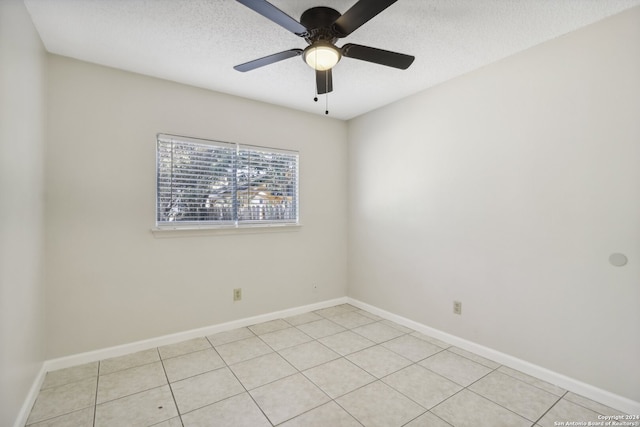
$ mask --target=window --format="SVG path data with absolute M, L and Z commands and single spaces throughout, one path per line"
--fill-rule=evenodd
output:
M 239 226 L 245 224 L 298 224 L 298 152 L 182 137 L 173 135 L 159 134 L 157 138 L 157 185 L 156 226 L 180 227 Z

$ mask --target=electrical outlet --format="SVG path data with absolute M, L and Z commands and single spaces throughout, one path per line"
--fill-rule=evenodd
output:
M 454 301 L 453 304 L 453 313 L 459 315 L 461 315 L 462 307 L 462 303 L 459 301 Z
M 233 300 L 236 301 L 240 301 L 242 298 L 242 289 L 240 288 L 235 288 L 233 291 Z
M 312 289 L 315 294 L 318 290 L 318 285 L 314 283 L 313 285 L 312 283 Z

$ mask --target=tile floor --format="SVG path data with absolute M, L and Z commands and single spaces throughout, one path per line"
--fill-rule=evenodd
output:
M 29 427 L 154 426 L 160 427 L 227 426 L 336 427 L 340 426 L 425 427 L 468 426 L 513 427 L 524 426 L 549 427 L 560 421 L 598 421 L 598 415 L 613 415 L 619 412 L 550 384 L 345 304 L 145 351 L 48 373 L 27 422 Z

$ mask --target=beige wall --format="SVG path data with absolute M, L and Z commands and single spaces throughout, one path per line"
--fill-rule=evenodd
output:
M 43 342 L 44 338 L 42 273 L 44 237 L 43 226 L 43 161 L 45 114 L 45 52 L 22 2 L 17 0 L 1 0 L 0 5 L 0 425 L 9 426 L 13 424 L 44 359 Z
M 501 61 L 349 122 L 349 296 L 446 332 L 511 355 L 640 402 L 640 190 L 640 7 Z M 607 258 L 616 251 L 628 255 L 629 263 L 624 267 L 612 267 Z M 452 300 L 462 300 L 463 316 L 452 315 Z
M 47 199 L 47 294 L 47 358 L 52 358 L 107 347 L 340 297 L 346 295 L 346 122 L 308 114 L 55 56 L 49 56 L 49 136 L 46 161 Z M 155 216 L 155 135 L 160 132 L 296 150 L 300 152 L 300 208 L 302 227 L 290 231 L 243 234 L 159 238 L 151 232 Z M 233 304 L 232 289 L 241 286 L 244 300 Z

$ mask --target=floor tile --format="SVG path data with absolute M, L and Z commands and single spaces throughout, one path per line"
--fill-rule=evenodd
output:
M 274 332 L 281 329 L 289 328 L 292 326 L 285 321 L 281 319 L 277 319 L 275 320 L 269 321 L 249 326 L 250 330 L 257 335 L 261 335 L 267 333 Z
M 301 371 L 341 357 L 338 354 L 316 341 L 312 341 L 307 343 L 302 344 L 279 351 L 279 354 L 283 357 L 296 368 Z
M 298 315 L 289 317 L 283 319 L 293 326 L 298 326 L 307 323 L 323 319 L 323 317 L 316 314 L 312 312 L 309 312 Z
M 451 345 L 450 344 L 443 341 L 427 335 L 423 334 L 419 332 L 412 332 L 410 335 L 414 337 L 428 342 L 444 349 L 451 347 Z
M 95 423 L 95 427 L 129 426 L 134 427 L 139 426 L 143 427 L 152 425 L 172 418 L 178 415 L 177 411 L 169 386 L 165 385 L 160 387 L 149 390 L 128 396 L 102 404 L 96 405 Z
M 564 399 L 596 412 L 603 415 L 610 415 L 621 414 L 621 411 L 612 408 L 584 397 L 576 394 L 572 392 L 569 392 L 564 395 Z
M 28 419 L 28 427 L 89 427 L 120 426 L 179 427 L 210 426 L 292 427 L 343 426 L 463 427 L 467 426 L 554 427 L 563 422 L 597 422 L 600 415 L 619 415 L 618 411 L 511 368 L 347 304 L 337 306 L 218 333 L 173 344 L 47 373 Z
M 381 321 L 381 323 L 391 327 L 400 331 L 407 334 L 415 332 L 413 329 L 404 326 L 390 320 L 386 319 Z
M 28 425 L 28 427 L 93 427 L 94 415 L 94 407 L 92 406 L 87 408 L 67 414 L 63 415 L 43 421 Z
M 98 361 L 89 363 L 63 369 L 47 372 L 45 379 L 41 387 L 43 389 L 54 387 L 71 383 L 73 382 L 98 376 Z
M 183 414 L 241 393 L 245 391 L 240 383 L 228 368 L 223 368 L 209 372 L 170 384 L 180 413 Z
M 379 321 L 384 319 L 383 318 L 379 316 L 369 312 L 365 310 L 360 309 L 356 309 L 355 312 L 356 312 L 370 318 L 371 319 L 375 321 Z
M 471 384 L 491 372 L 492 369 L 449 351 L 445 350 L 419 362 L 420 365 L 465 387 Z
M 560 397 L 564 395 L 567 391 L 560 387 L 550 383 L 541 380 L 511 368 L 504 366 L 498 367 L 498 371 L 518 379 L 536 387 L 546 391 Z
M 162 359 L 166 359 L 179 356 L 201 350 L 209 349 L 212 347 L 209 341 L 203 337 L 193 339 L 169 345 L 160 347 L 159 346 L 158 350 Z
M 456 427 L 530 427 L 532 423 L 529 420 L 525 419 L 485 398 L 465 389 L 448 399 L 431 410 L 436 415 L 450 424 Z
M 363 426 L 337 404 L 332 401 L 294 418 L 280 425 L 279 427 L 359 427 Z
M 28 418 L 27 424 L 38 422 L 69 413 L 95 405 L 95 398 L 97 378 L 90 378 L 61 386 L 49 388 L 41 391 L 40 392 Z
M 316 339 L 339 333 L 345 331 L 345 328 L 327 319 L 319 320 L 304 324 L 298 326 L 298 330 L 299 329 L 308 335 Z
M 441 419 L 430 412 L 424 414 L 413 420 L 409 423 L 403 427 L 452 427 L 450 424 Z
M 598 418 L 601 414 L 563 398 L 552 407 L 537 423 L 542 427 L 554 427 L 560 425 L 567 425 L 568 422 L 585 422 L 583 423 L 603 421 Z
M 411 361 L 379 345 L 346 356 L 346 358 L 369 373 L 379 378 L 383 377 L 399 370 L 411 364 Z
M 278 424 L 319 406 L 331 400 L 322 391 L 301 374 L 296 374 L 271 383 L 250 391 L 251 395 L 273 424 Z
M 418 365 L 412 365 L 381 379 L 383 382 L 395 389 L 427 409 L 429 409 L 450 397 L 462 389 L 459 385 L 440 376 Z
M 344 356 L 364 349 L 375 345 L 374 342 L 350 331 L 347 331 L 329 336 L 319 339 L 320 342 L 340 354 Z
M 175 417 L 177 418 L 172 418 L 156 424 L 154 424 L 149 427 L 183 427 L 183 425 L 179 417 Z
M 339 305 L 322 309 L 316 310 L 315 309 L 314 313 L 327 318 L 338 315 L 357 310 L 358 309 L 347 304 Z
M 336 323 L 348 329 L 351 329 L 356 327 L 361 326 L 375 322 L 374 320 L 361 314 L 354 311 L 344 313 L 331 317 L 331 321 Z
M 512 377 L 497 371 L 494 371 L 470 386 L 469 390 L 489 399 L 498 404 L 534 422 L 537 420 L 559 400 L 559 397 Z
M 257 337 L 252 337 L 214 347 L 224 360 L 229 365 L 247 360 L 262 355 L 272 352 L 273 350 L 261 340 Z
M 333 399 L 343 395 L 376 380 L 377 379 L 344 358 L 340 358 L 304 371 L 303 374 Z
M 197 351 L 168 359 L 163 361 L 164 368 L 169 382 L 174 382 L 180 380 L 220 368 L 225 366 L 224 362 L 213 348 L 209 347 L 209 349 Z
M 409 335 L 404 335 L 383 343 L 380 345 L 414 362 L 417 362 L 437 353 L 443 350 L 439 347 L 432 344 Z
M 207 338 L 213 346 L 216 346 L 226 344 L 243 339 L 254 337 L 256 336 L 252 331 L 247 328 L 240 328 L 236 329 L 230 330 L 207 336 Z
M 471 360 L 481 364 L 492 369 L 496 369 L 500 367 L 498 363 L 473 353 L 454 346 L 452 346 L 447 349 L 454 353 L 467 358 Z
M 271 425 L 262 412 L 256 405 L 252 398 L 246 392 L 193 411 L 182 416 L 184 427 L 270 427 Z
M 398 427 L 403 425 L 425 412 L 425 409 L 382 382 L 376 381 L 337 399 L 336 402 L 361 423 L 366 427 Z
M 296 373 L 298 371 L 277 353 L 270 353 L 250 360 L 232 365 L 230 368 L 246 389 L 250 390 L 263 385 Z
M 146 350 L 118 357 L 107 359 L 100 361 L 99 374 L 103 375 L 130 368 L 159 361 L 160 359 L 157 349 L 153 347 L 153 349 Z
M 292 347 L 296 345 L 311 341 L 313 339 L 295 327 L 288 327 L 288 328 L 260 335 L 260 338 L 273 349 L 277 351 L 285 348 Z
M 379 343 L 387 341 L 402 335 L 404 335 L 404 333 L 396 329 L 384 324 L 380 322 L 373 323 L 362 326 L 352 329 L 352 331 L 374 342 Z
M 165 373 L 161 362 L 154 363 L 140 366 L 119 371 L 109 374 L 100 376 L 98 381 L 97 402 L 98 404 L 160 386 L 167 384 Z

